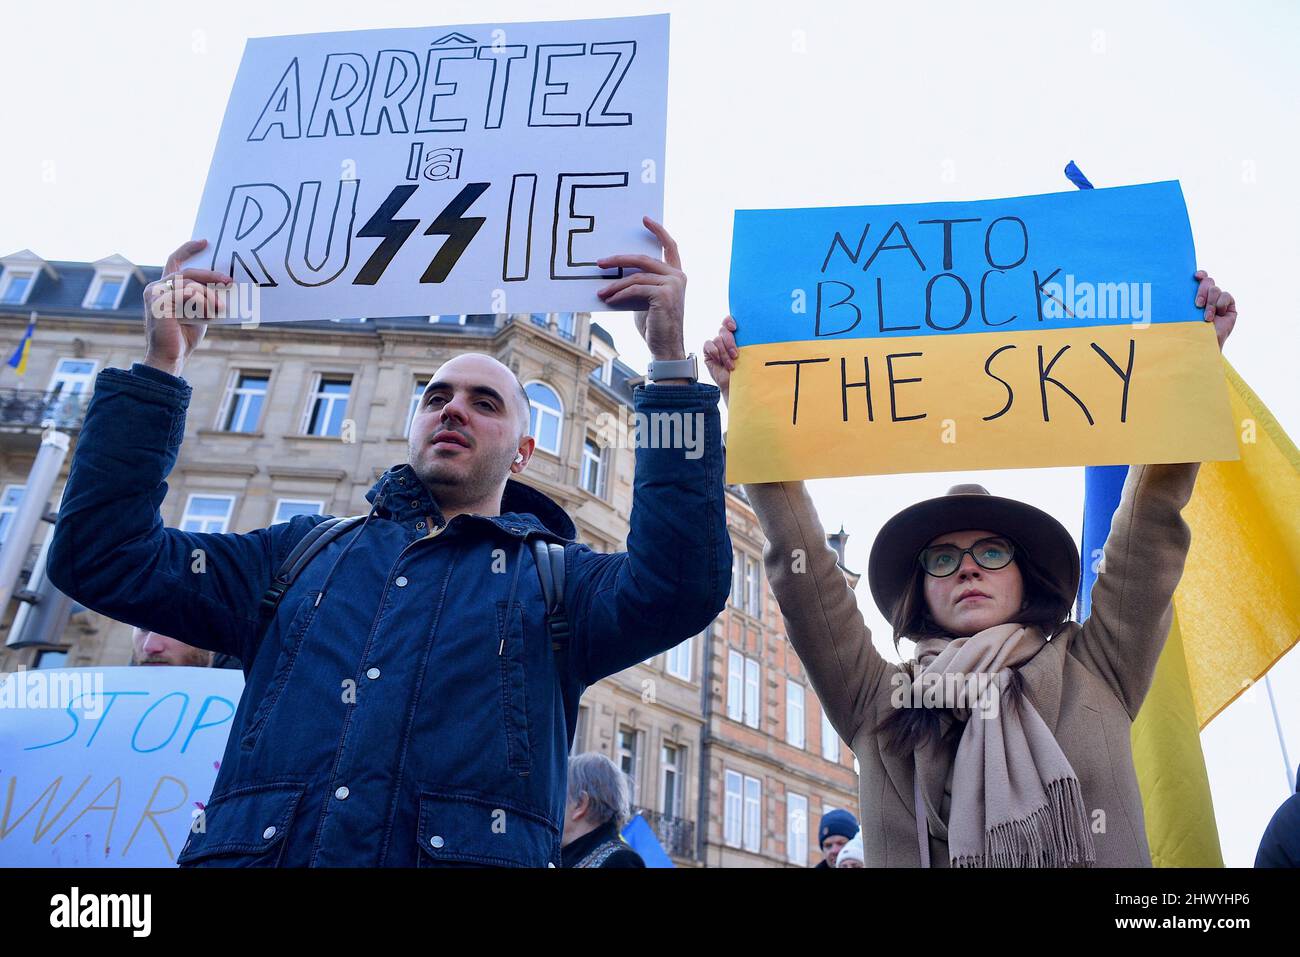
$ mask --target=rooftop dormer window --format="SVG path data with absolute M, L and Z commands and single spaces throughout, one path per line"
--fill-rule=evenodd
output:
M 0 279 L 0 306 L 21 306 L 27 303 L 37 282 L 40 273 L 45 272 L 50 278 L 58 278 L 51 267 L 40 257 L 28 250 L 0 258 L 0 265 L 3 269 Z
M 95 273 L 82 304 L 82 308 L 98 310 L 120 310 L 126 288 L 133 277 L 139 278 L 143 285 L 145 278 L 139 269 L 135 265 L 119 255 L 114 255 L 94 263 Z

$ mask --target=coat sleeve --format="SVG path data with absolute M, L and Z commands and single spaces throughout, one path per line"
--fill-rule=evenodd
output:
M 888 687 L 886 676 L 895 670 L 876 650 L 854 593 L 839 566 L 837 553 L 828 544 L 823 527 L 803 481 L 744 485 L 745 492 L 757 516 L 767 542 L 764 551 L 765 570 L 784 619 L 787 635 L 809 676 L 814 689 L 836 731 L 844 741 L 852 743 L 863 723 L 874 711 L 871 702 Z
M 1180 513 L 1191 497 L 1200 463 L 1131 465 L 1104 546 L 1102 560 L 1091 594 L 1090 614 L 1071 646 L 1071 653 L 1110 687 L 1134 719 L 1151 685 L 1158 660 L 1167 639 L 1173 616 L 1172 598 L 1183 572 L 1192 533 Z
M 253 660 L 259 602 L 286 550 L 290 534 L 304 535 L 310 523 L 282 524 L 245 534 L 192 533 L 164 527 L 159 509 L 168 491 L 165 479 L 177 460 L 191 388 L 179 378 L 139 364 L 130 371 L 109 368 L 100 373 L 82 428 L 55 527 L 48 560 L 49 576 L 55 586 L 88 608 L 122 622 L 164 634 L 197 647 Z
M 677 645 L 706 628 L 722 609 L 730 588 L 731 546 L 726 525 L 718 389 L 705 383 L 681 386 L 638 386 L 633 395 L 640 441 L 637 446 L 633 499 L 626 553 L 602 554 L 583 546 L 567 548 L 565 604 L 573 631 L 571 665 L 584 686 Z

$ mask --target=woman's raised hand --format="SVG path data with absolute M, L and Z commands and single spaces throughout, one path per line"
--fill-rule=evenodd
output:
M 738 325 L 729 314 L 723 321 L 718 334 L 715 338 L 705 341 L 703 349 L 707 368 L 715 383 L 719 386 L 724 402 L 728 400 L 730 375 L 738 360 L 738 350 L 734 335 Z
M 1228 292 L 1219 288 L 1205 270 L 1199 270 L 1193 277 L 1199 281 L 1194 305 L 1204 310 L 1204 321 L 1214 323 L 1218 343 L 1221 351 L 1237 320 L 1237 308 L 1234 297 Z

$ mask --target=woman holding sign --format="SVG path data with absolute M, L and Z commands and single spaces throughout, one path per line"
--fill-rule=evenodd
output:
M 946 495 L 907 507 L 888 521 L 871 547 L 868 576 L 874 598 L 899 639 L 915 640 L 915 657 L 900 667 L 880 657 L 802 481 L 744 485 L 768 541 L 764 563 L 790 637 L 830 720 L 860 763 L 860 811 L 866 867 L 984 867 L 1151 866 L 1141 800 L 1130 748 L 1130 729 L 1149 687 L 1172 621 L 1172 595 L 1181 577 L 1191 533 L 1179 513 L 1191 496 L 1199 464 L 1131 466 L 1111 528 L 1085 622 L 1069 620 L 1080 577 L 1079 553 L 1070 533 L 1050 515 L 1024 503 L 991 495 L 979 485 L 955 485 Z M 706 361 L 725 398 L 738 356 L 735 321 L 728 316 L 716 337 L 705 344 Z M 1236 321 L 1235 302 L 1200 271 L 1196 304 L 1215 325 L 1220 348 Z

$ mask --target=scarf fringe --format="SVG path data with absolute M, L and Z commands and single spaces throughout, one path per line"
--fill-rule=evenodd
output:
M 1079 783 L 1076 778 L 1064 777 L 1046 785 L 1048 803 L 1025 818 L 1002 823 L 986 830 L 984 855 L 963 855 L 950 861 L 953 867 L 1044 868 L 1090 867 L 1095 864 L 1095 852 Z

